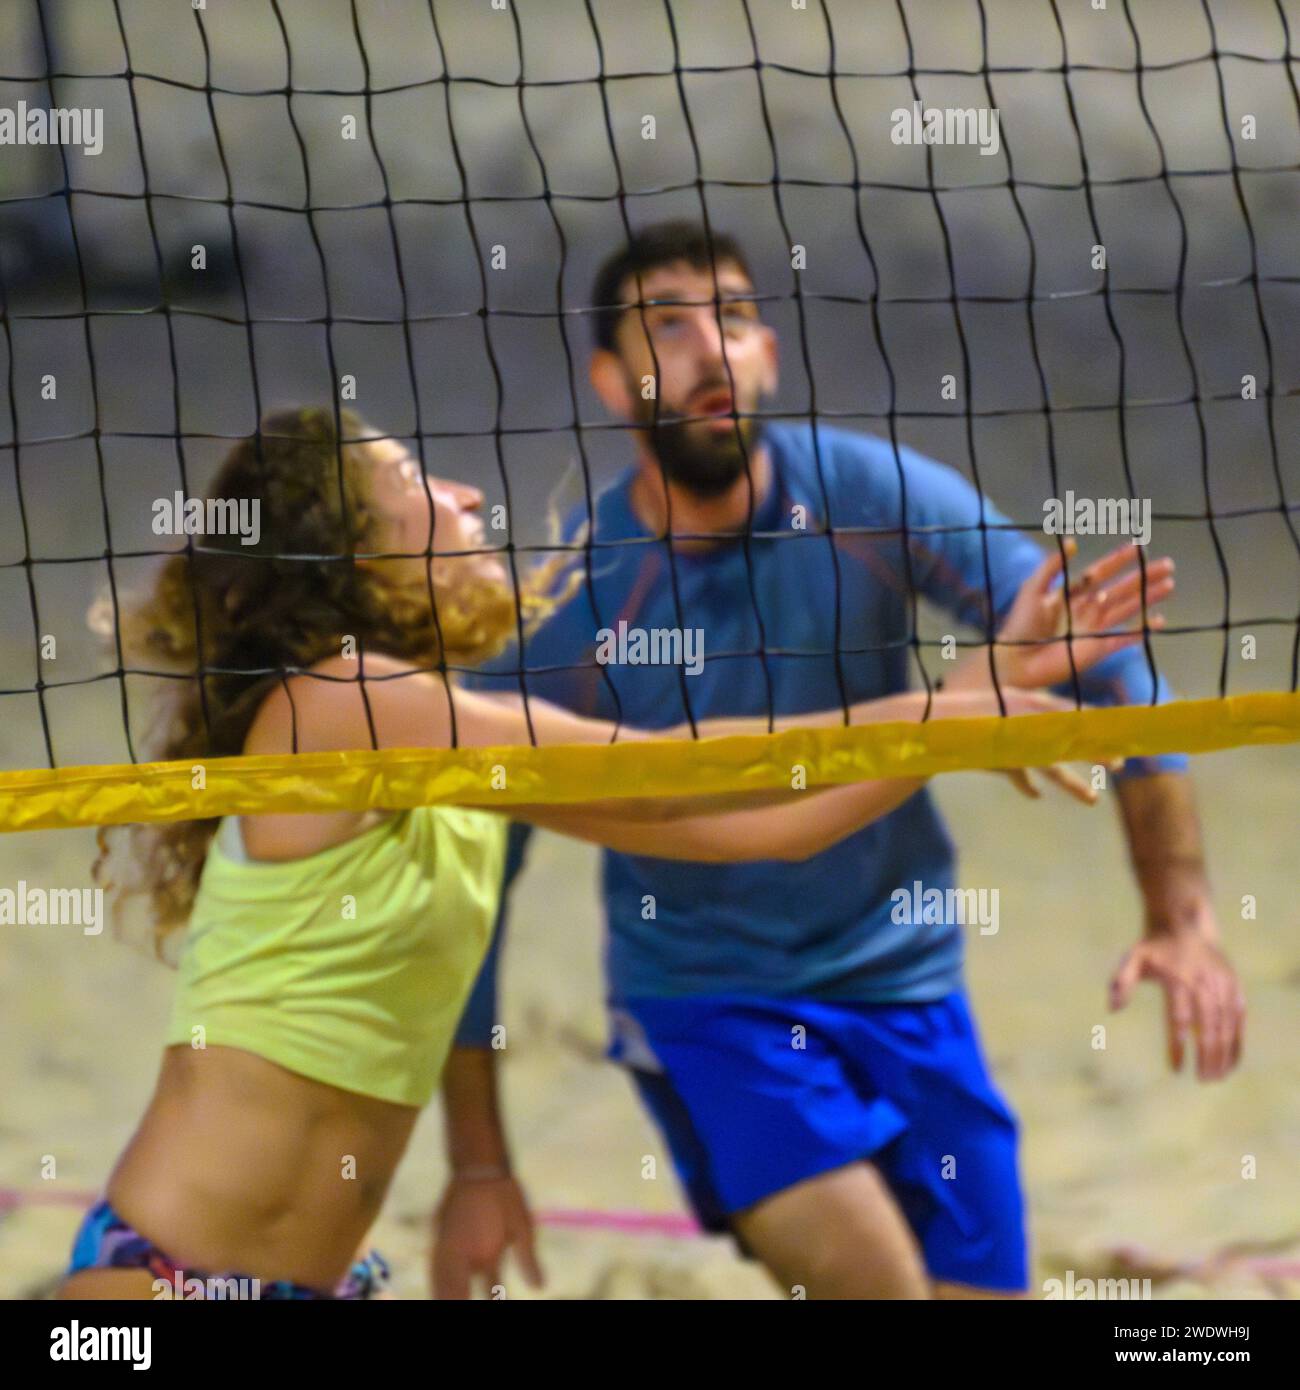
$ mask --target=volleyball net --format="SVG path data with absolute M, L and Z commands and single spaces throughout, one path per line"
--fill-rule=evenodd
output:
M 1286 4 L 409 1 L 14 5 L 0 75 L 0 830 L 21 830 L 259 812 L 558 802 L 1089 761 L 1300 740 L 1300 90 Z M 487 520 L 517 596 L 532 565 L 562 559 L 605 633 L 592 578 L 629 545 L 656 549 L 676 595 L 681 546 L 601 535 L 596 499 L 633 457 L 628 424 L 605 415 L 585 383 L 595 267 L 642 226 L 671 217 L 737 236 L 754 266 L 753 301 L 779 334 L 783 385 L 748 418 L 872 434 L 955 466 L 1010 522 L 1063 554 L 1128 537 L 1175 557 L 1181 593 L 1137 649 L 1185 698 L 1076 711 L 847 727 L 852 671 L 903 653 L 916 685 L 940 687 L 953 652 L 991 648 L 996 625 L 956 635 L 910 591 L 906 630 L 851 643 L 838 619 L 845 547 L 896 540 L 905 555 L 910 523 L 905 498 L 893 527 L 750 529 L 751 544 L 822 547 L 835 623 L 829 648 L 768 624 L 750 571 L 756 640 L 713 650 L 705 629 L 699 669 L 831 660 L 847 726 L 736 738 L 146 760 L 152 690 L 163 682 L 287 678 L 284 664 L 223 667 L 199 643 L 191 670 L 158 670 L 127 658 L 121 608 L 168 557 L 240 553 L 206 531 L 205 481 L 275 405 L 319 405 L 405 442 L 426 471 L 482 487 Z M 528 640 L 498 662 L 526 702 L 549 673 L 530 667 Z M 563 482 L 580 527 L 552 535 L 550 499 Z M 110 642 L 89 632 L 84 614 L 103 593 Z M 692 672 L 675 682 L 681 708 L 664 712 L 693 723 Z M 248 547 L 242 563 L 321 562 Z M 617 693 L 592 629 L 592 675 Z

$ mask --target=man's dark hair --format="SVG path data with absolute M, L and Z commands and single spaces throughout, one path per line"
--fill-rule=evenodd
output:
M 601 349 L 614 350 L 617 327 L 626 302 L 622 286 L 627 279 L 682 260 L 698 270 L 707 270 L 724 262 L 734 263 L 752 280 L 748 262 L 738 242 L 727 234 L 714 231 L 710 234 L 701 223 L 688 220 L 672 220 L 651 225 L 635 233 L 627 244 L 603 263 L 594 282 L 592 298 L 596 342 Z M 630 302 L 636 304 L 635 282 L 631 288 Z

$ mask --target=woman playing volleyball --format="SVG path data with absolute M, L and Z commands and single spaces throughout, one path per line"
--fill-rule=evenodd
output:
M 427 807 L 398 812 L 272 814 L 131 828 L 159 941 L 186 922 L 175 1002 L 156 1093 L 78 1238 L 61 1297 L 152 1298 L 157 1281 L 257 1280 L 261 1298 L 363 1297 L 376 1289 L 381 1262 L 353 1258 L 380 1209 L 421 1107 L 431 1098 L 493 923 L 503 858 L 505 820 L 481 809 Z M 484 660 L 515 633 L 516 602 L 498 560 L 484 549 L 476 490 L 427 476 L 405 450 L 345 413 L 342 445 L 329 411 L 309 410 L 268 418 L 260 437 L 234 449 L 213 487 L 214 498 L 259 499 L 262 537 L 255 547 L 205 548 L 169 559 L 145 603 L 122 618 L 125 646 L 192 678 L 175 681 L 156 756 L 169 759 L 354 749 L 606 742 L 649 735 L 572 715 L 541 702 L 452 691 L 437 669 Z M 507 809 L 506 813 L 624 851 L 694 860 L 801 859 L 906 801 L 920 781 L 894 778 L 814 792 Z M 1007 714 L 1074 707 L 1019 686 L 1052 684 L 1070 675 L 1064 645 L 1028 645 L 1056 634 L 1064 601 L 1047 561 L 1000 634 L 998 656 Z M 998 714 L 984 653 L 959 670 L 930 708 L 930 718 Z M 1141 607 L 1134 586 L 1123 582 L 1074 604 L 1074 633 L 1103 634 Z M 925 696 L 908 693 L 852 707 L 853 722 L 922 717 Z M 1097 634 L 1073 641 L 1075 667 L 1084 667 L 1135 637 Z M 543 571 L 519 595 L 525 615 L 543 614 L 557 575 Z M 768 731 L 765 719 L 702 722 L 700 736 Z M 1094 799 L 1077 778 L 1056 768 L 1049 775 L 1084 800 Z M 1167 574 L 1150 566 L 1149 604 L 1172 587 Z M 841 710 L 789 723 L 841 723 Z M 103 836 L 97 878 L 110 863 Z

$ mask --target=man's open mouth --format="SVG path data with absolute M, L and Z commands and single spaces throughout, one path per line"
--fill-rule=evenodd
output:
M 729 389 L 719 388 L 700 393 L 692 397 L 688 413 L 692 415 L 729 416 L 733 410 L 733 396 Z

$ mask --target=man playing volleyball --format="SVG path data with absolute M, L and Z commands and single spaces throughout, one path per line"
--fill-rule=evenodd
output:
M 954 887 L 954 846 L 924 789 L 882 819 L 804 862 L 715 865 L 608 852 L 603 859 L 614 1058 L 624 1063 L 667 1142 L 695 1212 L 708 1230 L 730 1230 L 787 1290 L 800 1285 L 810 1297 L 919 1297 L 1024 1292 L 1029 1278 L 1014 1117 L 989 1079 L 963 989 L 959 923 L 898 921 L 895 889 Z M 1003 642 L 1035 629 L 1025 618 L 1061 601 L 1056 565 L 951 469 L 875 438 L 817 426 L 757 423 L 753 414 L 778 381 L 776 335 L 760 321 L 744 253 L 733 241 L 686 222 L 646 229 L 600 270 L 591 382 L 612 414 L 633 424 L 638 460 L 594 505 L 590 582 L 539 627 L 508 665 L 525 669 L 528 692 L 579 713 L 654 728 L 705 715 L 791 715 L 904 690 L 916 592 Z M 1224 1077 L 1239 1057 L 1243 1004 L 1234 972 L 1219 951 L 1185 758 L 1132 759 L 1115 785 L 1146 913 L 1146 931 L 1111 980 L 1111 1004 L 1122 1007 L 1142 978 L 1165 989 L 1170 1063 L 1179 1067 L 1192 1034 L 1201 1079 Z M 440 1296 L 465 1297 L 473 1274 L 494 1274 L 511 1246 L 537 1280 L 527 1206 L 511 1172 L 496 1104 L 490 1047 L 503 910 L 496 938 L 457 1035 L 444 1090 L 453 1173 L 439 1210 L 433 1282 Z M 668 665 L 598 663 L 601 635 L 631 629 L 702 630 L 709 653 L 698 676 Z M 1144 703 L 1169 694 L 1138 648 L 1128 646 L 1079 675 L 1082 698 L 1097 704 Z M 1071 591 L 1120 590 L 1142 606 L 1128 546 L 1091 566 Z M 1168 590 L 1168 564 L 1147 565 L 1147 602 Z M 507 882 L 520 870 L 529 829 L 512 830 Z M 478 678 L 483 689 L 519 689 L 514 675 Z M 995 647 L 1000 676 L 1016 648 Z

